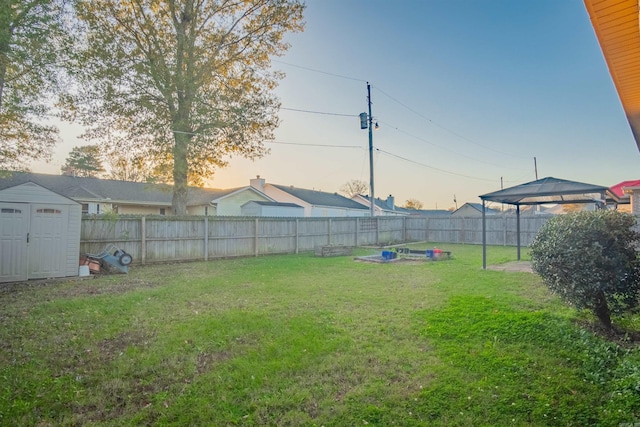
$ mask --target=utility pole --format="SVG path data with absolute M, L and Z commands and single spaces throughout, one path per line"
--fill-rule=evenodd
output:
M 536 157 L 534 157 L 534 163 L 535 177 L 537 181 L 538 179 L 537 162 L 537 161 Z
M 367 81 L 367 89 L 368 113 L 369 151 L 370 173 L 370 192 L 371 204 L 370 208 L 371 212 L 371 217 L 375 216 L 374 215 L 374 206 L 375 202 L 374 187 L 374 176 L 373 153 L 373 126 L 372 107 L 371 98 L 370 85 Z
M 361 123 L 361 129 L 365 129 L 368 128 L 369 148 L 370 177 L 370 216 L 373 217 L 375 213 L 374 209 L 375 203 L 374 180 L 373 150 L 373 125 L 372 108 L 370 86 L 369 82 L 367 82 L 367 93 L 368 113 L 362 113 L 359 115 Z

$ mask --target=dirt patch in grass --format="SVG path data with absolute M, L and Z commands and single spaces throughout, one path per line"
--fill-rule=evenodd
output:
M 143 348 L 148 346 L 152 337 L 142 331 L 126 331 L 112 338 L 103 339 L 97 343 L 97 357 L 103 361 L 110 361 L 123 354 L 131 346 Z
M 627 348 L 635 348 L 640 346 L 640 331 L 631 330 L 617 325 L 613 325 L 612 328 L 608 329 L 596 321 L 580 320 L 575 321 L 580 327 L 622 347 Z
M 25 282 L 19 282 L 4 284 L 0 285 L 0 300 L 7 300 L 22 299 L 29 295 L 33 295 L 35 291 L 47 288 L 47 297 L 51 299 L 56 298 L 68 298 L 98 295 L 109 295 L 120 294 L 139 289 L 146 288 L 153 288 L 161 285 L 160 282 L 153 281 L 137 278 L 128 278 L 116 281 L 108 280 L 94 279 L 91 277 L 84 279 L 76 279 L 70 278 L 41 280 Z
M 217 352 L 202 352 L 198 354 L 196 365 L 196 373 L 200 375 L 209 371 L 218 363 L 223 362 L 232 358 L 232 353 L 227 351 L 221 351 Z
M 487 266 L 487 270 L 503 271 L 510 272 L 524 272 L 533 273 L 531 266 L 531 261 L 514 261 L 512 262 L 508 262 L 503 264 L 491 265 Z
M 67 297 L 75 297 L 89 295 L 119 294 L 143 288 L 153 288 L 160 285 L 160 283 L 137 278 L 130 278 L 132 279 L 122 280 L 115 282 L 90 281 L 77 286 L 71 286 L 61 289 L 60 296 Z

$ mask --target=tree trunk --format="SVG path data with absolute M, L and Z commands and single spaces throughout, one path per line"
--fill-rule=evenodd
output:
M 190 137 L 188 134 L 175 132 L 175 142 L 173 150 L 174 164 L 173 172 L 174 188 L 172 202 L 172 206 L 174 215 L 187 215 L 188 179 L 188 172 L 187 149 Z
M 4 43 L 0 43 L 0 112 L 2 112 L 2 105 L 4 90 L 5 82 L 7 67 L 7 61 L 3 58 L 7 58 L 8 47 Z M 4 33 L 3 35 L 0 35 L 0 39 L 5 37 Z
M 600 290 L 596 296 L 596 302 L 593 310 L 596 315 L 602 324 L 608 329 L 610 329 L 612 325 L 611 323 L 610 312 L 604 293 Z

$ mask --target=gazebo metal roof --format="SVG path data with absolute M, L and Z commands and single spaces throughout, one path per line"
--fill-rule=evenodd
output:
M 617 196 L 607 187 L 571 181 L 551 177 L 547 177 L 534 181 L 487 194 L 479 196 L 483 201 L 503 203 L 515 205 L 534 205 L 550 203 L 555 203 L 559 204 L 568 203 L 590 203 L 610 201 L 618 202 Z
M 596 203 L 601 206 L 609 202 L 617 203 L 619 199 L 612 190 L 607 187 L 548 177 L 527 183 L 479 196 L 482 201 L 482 216 L 483 266 L 486 270 L 486 221 L 485 206 L 486 202 L 494 202 L 515 205 L 517 217 L 517 259 L 520 260 L 520 205 L 535 205 L 551 203 L 561 204 L 572 203 Z

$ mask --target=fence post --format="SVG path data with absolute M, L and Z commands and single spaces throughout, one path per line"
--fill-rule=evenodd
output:
M 429 240 L 429 218 L 426 218 L 425 223 L 425 231 L 424 240 L 428 242 Z
M 507 233 L 508 223 L 508 219 L 506 215 L 503 216 L 504 220 L 504 228 L 503 226 L 504 231 L 503 236 L 503 246 L 507 246 Z
M 408 217 L 402 217 L 402 229 L 403 227 L 402 234 L 402 243 L 407 242 L 407 221 Z
M 259 221 L 257 217 L 256 216 L 255 223 L 255 228 L 254 233 L 255 231 L 254 242 L 254 249 L 255 257 L 258 257 L 259 253 Z
M 142 215 L 141 220 L 141 264 L 145 265 L 146 255 L 146 217 Z
M 204 260 L 207 261 L 208 259 L 208 218 L 206 215 L 204 218 Z
M 332 220 L 330 217 L 328 220 L 328 245 L 331 245 L 332 243 Z
M 295 220 L 295 253 L 298 254 L 299 252 L 299 220 L 297 217 Z
M 356 218 L 356 222 L 355 237 L 355 246 L 358 246 L 359 244 L 359 226 L 360 220 L 357 216 Z

